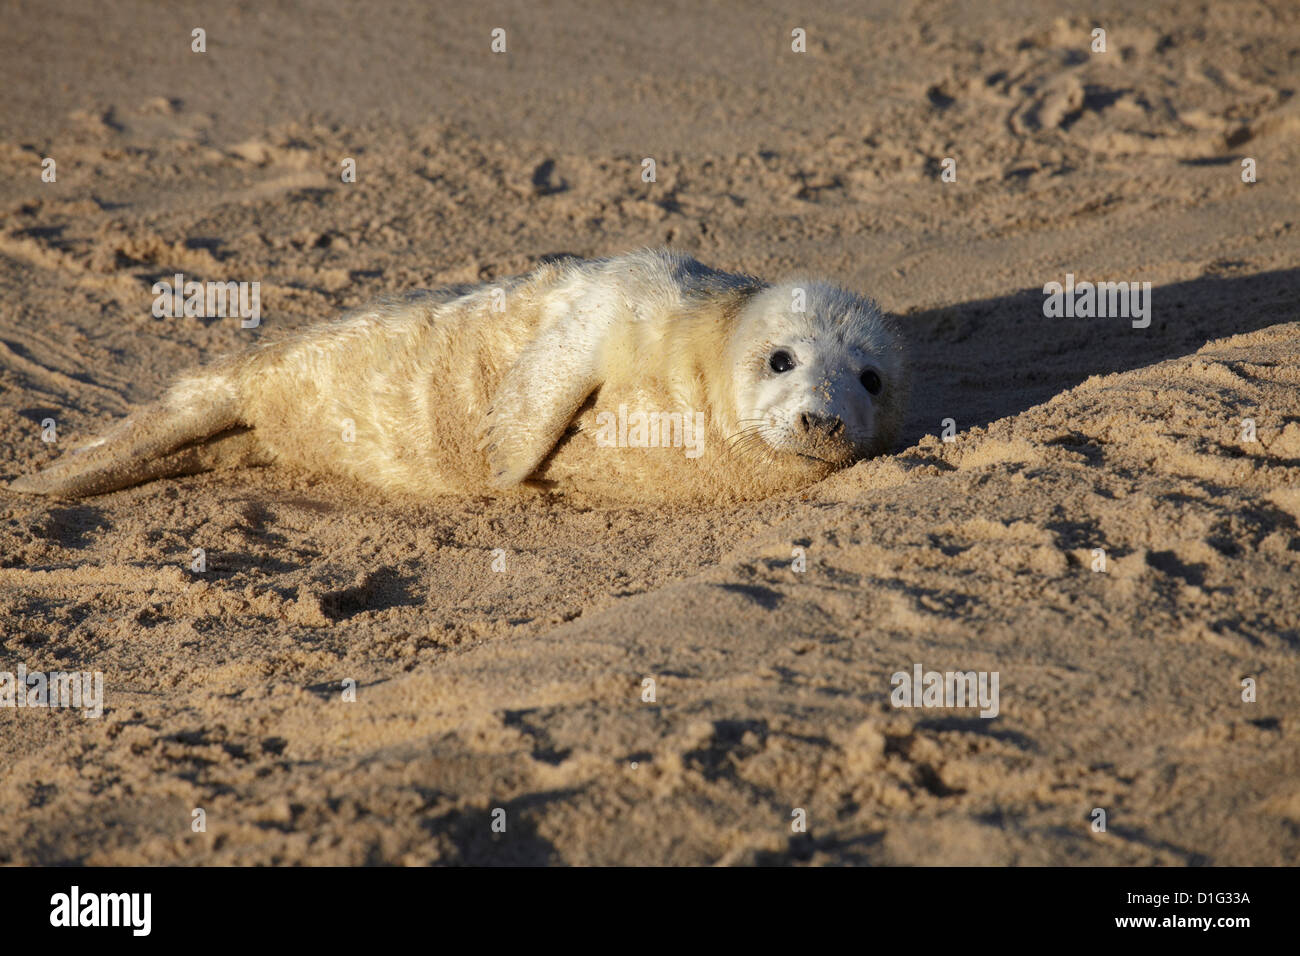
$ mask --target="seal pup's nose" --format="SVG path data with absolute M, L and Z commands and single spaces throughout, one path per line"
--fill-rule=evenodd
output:
M 816 413 L 802 412 L 799 417 L 799 421 L 802 431 L 806 433 L 819 432 L 828 437 L 834 437 L 844 430 L 844 423 L 840 418 Z

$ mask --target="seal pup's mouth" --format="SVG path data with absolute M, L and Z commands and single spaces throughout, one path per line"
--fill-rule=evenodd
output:
M 795 441 L 789 441 L 785 449 L 801 458 L 840 468 L 849 466 L 865 457 L 866 449 L 856 443 L 844 439 L 836 435 L 828 436 L 816 434 L 811 436 L 799 436 Z
M 843 468 L 851 465 L 867 456 L 864 449 L 851 442 L 818 436 L 811 439 L 801 435 L 792 440 L 789 433 L 776 436 L 761 435 L 761 441 L 772 452 L 835 468 Z

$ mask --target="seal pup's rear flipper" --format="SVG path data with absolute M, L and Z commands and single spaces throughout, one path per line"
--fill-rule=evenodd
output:
M 100 494 L 161 477 L 189 474 L 229 465 L 264 463 L 268 460 L 248 428 L 240 430 L 233 391 L 223 379 L 194 378 L 177 383 L 160 402 L 139 409 L 87 445 L 71 450 L 41 472 L 14 480 L 7 487 L 14 492 L 71 497 Z

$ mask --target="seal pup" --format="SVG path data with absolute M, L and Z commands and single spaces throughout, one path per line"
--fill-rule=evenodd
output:
M 644 250 L 608 259 L 557 259 L 508 280 L 394 295 L 330 321 L 255 346 L 179 378 L 157 402 L 137 411 L 85 446 L 70 451 L 44 470 L 9 484 L 14 491 L 65 496 L 97 495 L 152 479 L 226 467 L 279 463 L 348 477 L 385 491 L 418 495 L 500 493 L 525 487 L 580 490 L 608 498 L 654 500 L 750 498 L 802 487 L 894 445 L 902 423 L 907 387 L 906 363 L 899 329 L 872 301 L 823 281 L 797 278 L 776 284 L 710 269 L 690 257 L 664 250 Z

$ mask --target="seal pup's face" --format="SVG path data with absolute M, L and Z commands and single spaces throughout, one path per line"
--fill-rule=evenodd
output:
M 838 468 L 886 450 L 896 439 L 901 424 L 906 385 L 901 339 L 875 303 L 822 281 L 791 281 L 758 292 L 742 310 L 729 346 L 737 430 L 731 445 L 739 455 L 785 453 Z

